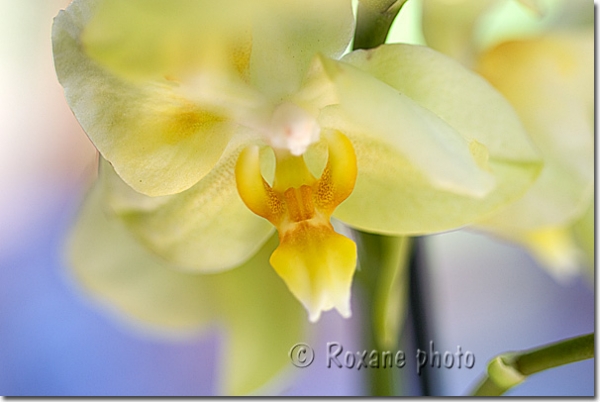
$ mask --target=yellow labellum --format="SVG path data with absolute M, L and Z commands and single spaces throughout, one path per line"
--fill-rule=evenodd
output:
M 290 290 L 306 307 L 313 322 L 320 317 L 321 312 L 335 308 L 345 317 L 350 316 L 350 290 L 353 274 L 356 267 L 356 245 L 349 239 L 335 232 L 330 221 L 331 216 L 337 206 L 348 197 L 354 188 L 357 172 L 356 157 L 351 142 L 340 132 L 335 131 L 326 134 L 329 153 L 328 162 L 318 180 L 309 171 L 302 156 L 295 156 L 286 151 L 276 150 L 276 163 L 275 178 L 272 186 L 263 178 L 260 171 L 259 148 L 255 146 L 248 147 L 240 154 L 236 167 L 236 181 L 239 194 L 250 210 L 270 221 L 278 229 L 280 244 L 270 257 L 270 263 L 287 285 Z

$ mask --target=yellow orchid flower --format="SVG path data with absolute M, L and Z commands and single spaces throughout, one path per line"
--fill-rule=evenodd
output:
M 335 231 L 329 220 L 333 217 L 356 229 L 385 234 L 421 234 L 453 229 L 488 216 L 523 193 L 538 175 L 541 163 L 512 108 L 490 85 L 452 60 L 428 48 L 398 44 L 344 54 L 352 35 L 354 21 L 350 0 L 312 1 L 239 0 L 227 1 L 75 0 L 54 22 L 53 39 L 56 70 L 72 110 L 105 161 L 98 183 L 100 199 L 147 248 L 183 271 L 198 273 L 218 272 L 244 265 L 278 229 L 279 244 L 269 259 L 274 269 L 316 322 L 322 312 L 335 308 L 344 316 L 350 316 L 350 288 L 356 265 L 356 248 L 353 241 Z
M 593 23 L 593 4 L 586 0 L 421 0 L 422 22 L 423 35 L 428 46 L 458 60 L 471 69 L 482 52 L 505 41 L 513 39 L 522 39 L 538 35 L 549 30 L 562 29 L 569 25 L 578 24 Z
M 588 27 L 593 18 L 593 5 L 586 1 L 520 1 L 529 7 L 519 7 L 519 1 L 491 0 L 483 3 L 478 0 L 462 0 L 454 11 L 456 15 L 445 14 L 443 33 L 434 24 L 442 15 L 445 2 L 438 0 L 425 0 L 423 21 L 428 42 L 433 47 L 457 58 L 480 74 L 502 93 L 513 106 L 544 159 L 544 166 L 538 179 L 522 198 L 497 214 L 479 223 L 476 227 L 524 245 L 557 279 L 564 279 L 577 272 L 582 264 L 593 267 L 593 223 L 594 150 L 593 31 Z
M 519 41 L 506 42 L 486 52 L 480 59 L 477 70 L 485 77 L 511 101 L 536 144 L 544 156 L 545 164 L 539 178 L 521 199 L 497 215 L 484 222 L 483 227 L 488 228 L 501 235 L 524 243 L 560 279 L 578 271 L 584 260 L 571 228 L 591 207 L 593 215 L 594 161 L 594 95 L 593 91 L 594 69 L 594 46 L 593 31 L 575 33 L 548 34 L 538 38 Z

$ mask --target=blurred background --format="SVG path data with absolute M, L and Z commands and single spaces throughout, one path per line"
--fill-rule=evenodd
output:
M 146 334 L 88 299 L 67 273 L 63 251 L 65 237 L 77 214 L 78 207 L 95 174 L 96 152 L 69 110 L 54 72 L 51 50 L 51 19 L 70 2 L 66 0 L 0 0 L 3 22 L 0 26 L 0 180 L 3 190 L 0 194 L 0 394 L 5 396 L 208 395 L 215 393 L 215 362 L 218 356 L 221 335 L 217 332 L 176 342 Z M 595 330 L 594 284 L 582 277 L 564 285 L 555 282 L 524 250 L 480 235 L 461 231 L 429 237 L 426 241 L 428 270 L 423 273 L 431 338 L 437 350 L 455 352 L 458 346 L 476 356 L 474 369 L 429 369 L 435 395 L 461 395 L 468 391 L 483 372 L 487 361 L 499 353 L 529 348 Z M 284 388 L 284 395 L 365 395 L 364 371 L 328 369 L 318 361 L 305 370 L 289 366 L 295 380 Z M 594 360 L 588 360 L 532 376 L 523 384 L 511 391 L 509 395 L 594 395 Z M 360 339 L 361 316 L 346 320 L 329 311 L 316 325 L 317 336 L 312 347 L 323 350 L 327 341 L 338 341 L 348 350 L 366 349 Z M 416 351 L 411 345 L 406 350 L 407 366 L 397 374 L 407 376 L 405 394 L 419 394 L 414 359 Z

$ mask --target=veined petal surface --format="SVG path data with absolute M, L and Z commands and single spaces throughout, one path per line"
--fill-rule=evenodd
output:
M 326 108 L 321 112 L 324 125 L 338 129 L 342 132 L 350 131 L 354 134 L 358 131 L 365 133 L 372 141 L 384 144 L 419 168 L 437 186 L 476 196 L 482 196 L 493 187 L 493 179 L 490 174 L 479 168 L 469 150 L 469 144 L 456 130 L 434 114 L 374 76 L 345 63 L 322 59 L 327 73 L 335 85 L 339 98 L 339 104 Z
M 470 72 L 451 59 L 425 47 L 406 45 L 384 45 L 374 50 L 353 52 L 344 57 L 342 63 L 330 64 L 328 73 L 340 99 L 339 104 L 325 108 L 320 119 L 321 125 L 335 127 L 351 139 L 357 154 L 359 172 L 354 193 L 336 210 L 335 217 L 353 226 L 368 231 L 392 234 L 417 234 L 447 230 L 483 219 L 523 194 L 539 172 L 540 160 L 521 125 L 515 112 L 502 96 L 480 77 Z
M 167 2 L 160 0 L 97 0 L 75 3 L 91 10 L 91 16 L 82 22 L 81 42 L 84 53 L 116 75 L 133 79 L 154 79 L 169 76 L 184 78 L 204 70 L 223 68 L 243 70 L 247 69 L 252 46 L 251 27 L 258 10 L 268 7 L 269 0 L 251 2 L 239 0 L 230 0 L 226 4 L 209 0 L 171 0 Z
M 149 197 L 134 191 L 121 180 L 107 163 L 102 164 L 101 177 L 104 188 L 106 202 L 133 233 L 150 249 L 174 266 L 184 270 L 207 272 L 214 272 L 232 268 L 244 262 L 260 249 L 274 231 L 273 226 L 266 220 L 252 213 L 243 203 L 238 194 L 235 183 L 234 167 L 242 145 L 238 142 L 231 142 L 221 159 L 207 175 L 190 189 L 175 195 L 159 197 Z
M 90 1 L 75 1 L 55 19 L 53 30 L 53 43 L 55 64 L 59 80 L 64 87 L 67 100 L 83 128 L 103 156 L 112 163 L 119 175 L 132 187 L 138 191 L 153 196 L 165 195 L 180 192 L 192 186 L 210 170 L 219 158 L 231 136 L 235 125 L 231 120 L 233 112 L 222 101 L 208 104 L 189 97 L 190 89 L 181 84 L 177 76 L 163 75 L 144 80 L 129 79 L 127 74 L 117 74 L 110 68 L 91 58 L 84 40 L 86 30 L 97 15 L 99 7 L 114 2 Z M 218 89 L 210 88 L 210 93 L 226 93 L 227 80 L 216 80 Z M 131 7 L 133 2 L 115 2 L 123 7 Z M 107 23 L 104 29 L 108 30 L 120 28 Z
M 432 112 L 456 130 L 468 142 L 475 140 L 484 145 L 492 158 L 519 161 L 539 160 L 539 155 L 526 134 L 515 111 L 502 95 L 479 76 L 466 69 L 455 61 L 426 47 L 410 45 L 386 45 L 371 51 L 357 51 L 345 56 L 343 60 L 365 71 L 402 93 L 416 103 Z

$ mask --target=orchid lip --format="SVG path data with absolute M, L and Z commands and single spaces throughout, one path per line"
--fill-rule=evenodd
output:
M 236 181 L 239 194 L 250 210 L 271 222 L 278 229 L 280 244 L 270 257 L 270 263 L 287 285 L 290 290 L 307 308 L 311 320 L 316 320 L 322 311 L 336 308 L 344 317 L 349 315 L 350 286 L 356 266 L 357 252 L 353 241 L 335 232 L 330 221 L 331 216 L 337 206 L 349 196 L 354 187 L 357 172 L 356 157 L 351 142 L 341 132 L 326 132 L 325 136 L 328 141 L 329 158 L 326 166 L 318 180 L 311 174 L 306 165 L 303 156 L 297 156 L 289 152 L 277 151 L 275 177 L 272 187 L 261 175 L 258 147 L 248 147 L 240 154 L 236 167 Z

